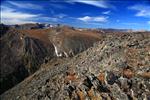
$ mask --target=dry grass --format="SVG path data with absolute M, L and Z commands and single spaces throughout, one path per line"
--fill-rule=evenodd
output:
M 30 30 L 19 30 L 21 33 L 27 35 L 27 36 L 35 38 L 45 42 L 48 43 L 50 42 L 48 38 L 48 31 L 49 33 L 50 29 L 32 29 Z
M 74 37 L 79 37 L 86 38 L 88 40 L 99 40 L 101 36 L 98 32 L 92 31 L 82 30 L 84 31 L 75 30 L 68 28 L 63 27 L 62 30 L 62 34 L 61 34 L 63 39 L 63 37 L 69 37 L 67 38 Z M 48 36 L 48 34 L 54 29 L 32 29 L 28 30 L 19 30 L 19 32 L 28 36 L 31 37 L 41 40 L 47 43 L 48 43 L 50 42 Z

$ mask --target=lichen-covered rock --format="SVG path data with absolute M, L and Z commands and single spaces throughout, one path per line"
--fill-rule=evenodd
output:
M 120 100 L 128 100 L 128 99 L 127 95 L 123 92 L 117 84 L 113 84 L 111 88 L 111 91 L 113 98 Z

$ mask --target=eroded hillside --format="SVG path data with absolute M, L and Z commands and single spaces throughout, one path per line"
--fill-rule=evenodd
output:
M 150 33 L 134 33 L 110 34 L 106 34 L 105 38 L 94 45 L 94 46 L 70 59 L 60 60 L 56 60 L 61 63 L 52 64 L 51 62 L 44 64 L 42 68 L 19 84 L 10 90 L 1 95 L 1 99 L 4 100 L 16 99 L 23 100 L 29 99 L 30 100 L 36 99 L 39 100 L 94 100 L 136 100 L 149 100 L 150 98 L 150 62 L 149 64 L 150 58 Z
M 75 55 L 83 51 L 92 46 L 93 46 L 94 43 L 102 39 L 102 37 L 101 33 L 96 32 L 92 31 L 79 31 L 73 28 L 68 27 L 64 26 L 66 27 L 59 27 L 55 28 L 51 31 L 49 33 L 49 39 L 53 45 L 55 49 L 55 52 L 58 57 L 62 57 L 62 56 L 66 57 L 70 57 Z
M 52 59 L 53 58 L 55 54 L 54 49 L 52 44 L 44 42 L 38 39 L 34 38 L 28 36 L 22 37 L 22 35 L 19 31 L 14 29 L 11 29 L 7 31 L 4 36 L 1 37 L 1 44 L 0 42 L 1 48 L 1 64 L 0 62 L 1 67 L 1 71 L 0 75 L 1 81 L 0 79 L 1 89 L 1 93 L 15 85 L 21 81 L 26 77 L 35 72 L 40 66 L 44 61 L 45 57 L 47 57 L 50 59 Z
M 51 31 L 55 30 L 55 28 L 43 29 L 29 29 L 24 26 L 19 26 L 24 28 L 22 29 L 10 28 L 10 27 L 3 25 L 1 25 L 0 28 L 2 29 L 1 32 L 0 47 L 1 45 L 1 65 L 0 82 L 1 86 L 0 93 L 2 93 L 22 81 L 23 79 L 32 74 L 40 68 L 41 64 L 48 62 L 49 60 L 56 59 L 57 57 L 57 53 L 55 47 L 54 49 L 54 44 L 58 44 L 60 46 L 57 46 L 57 50 L 60 49 L 61 52 L 67 52 L 68 54 L 70 50 L 75 51 L 76 51 L 74 55 L 85 50 L 91 46 L 92 46 L 94 42 L 98 41 L 100 38 L 98 33 L 95 33 L 91 31 L 87 33 L 83 33 L 69 27 L 61 27 L 61 36 L 54 35 L 57 34 Z M 59 42 L 61 42 L 61 44 L 56 43 L 58 38 L 59 38 Z M 65 48 L 59 48 L 60 47 L 64 47 L 65 45 Z M 74 50 L 78 48 L 80 50 Z M 78 44 L 83 44 L 79 46 L 78 45 Z M 74 36 L 77 38 L 72 38 Z M 71 42 L 73 39 L 73 43 Z M 92 38 L 90 39 L 87 38 Z

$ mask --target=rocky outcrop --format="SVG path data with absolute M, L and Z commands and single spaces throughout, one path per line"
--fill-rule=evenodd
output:
M 47 57 L 48 59 L 52 59 L 54 56 L 54 49 L 52 44 L 48 44 L 42 41 L 31 37 L 25 36 L 23 38 L 23 36 L 19 31 L 14 29 L 11 29 L 7 31 L 4 36 L 2 36 L 0 41 L 1 51 L 0 55 L 1 57 L 1 62 L 0 64 L 1 68 L 0 79 L 1 89 L 0 93 L 4 92 L 5 91 L 23 80 L 25 78 L 36 71 L 38 69 L 39 69 L 41 64 L 44 63 L 44 59 Z
M 49 63 L 45 64 L 42 69 L 38 70 L 38 71 L 10 90 L 6 92 L 0 96 L 2 100 L 18 99 L 21 100 L 27 99 L 32 100 L 32 99 L 45 100 L 104 100 L 146 100 L 150 100 L 150 88 L 149 83 L 150 79 L 149 75 L 150 75 L 149 61 L 150 33 L 126 33 L 118 34 L 106 34 L 105 38 L 96 44 L 92 47 L 70 59 L 71 58 L 64 60 L 64 62 L 52 65 Z

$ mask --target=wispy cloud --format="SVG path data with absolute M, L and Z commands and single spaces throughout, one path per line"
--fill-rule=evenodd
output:
M 146 22 L 150 25 L 150 21 Z
M 6 8 L 4 10 L 2 7 L 1 17 L 8 18 L 13 18 L 20 19 L 24 19 L 29 18 L 38 17 L 39 15 L 32 14 L 20 12 L 18 12 L 14 9 L 10 8 Z
M 72 0 L 69 2 L 73 1 L 72 2 L 82 3 L 85 4 L 90 5 L 101 8 L 114 8 L 114 6 L 110 4 L 105 0 Z
M 53 17 L 42 17 L 40 18 L 44 21 L 48 21 L 49 23 L 49 21 L 54 22 L 56 22 L 60 19 Z
M 138 11 L 137 12 L 135 15 L 136 16 L 137 16 L 150 18 L 150 6 L 146 5 L 134 5 L 127 8 L 129 9 Z
M 79 20 L 86 22 L 107 22 L 107 18 L 109 17 L 99 16 L 93 17 L 87 16 L 83 16 L 85 17 L 76 18 Z
M 39 5 L 28 3 L 16 2 L 12 1 L 8 1 L 8 3 L 12 5 L 20 8 L 29 9 L 37 9 L 40 10 L 38 9 L 43 9 L 43 7 Z
M 42 15 L 38 14 L 25 13 L 18 11 L 17 11 L 14 9 L 8 7 L 2 6 L 1 7 L 1 22 L 5 24 L 18 24 L 29 23 L 33 23 L 34 22 L 34 18 L 36 18 Z
M 110 10 L 108 11 L 102 12 L 102 14 L 108 15 L 112 12 Z
M 59 16 L 58 17 L 54 16 L 46 16 L 41 13 L 37 14 L 36 14 L 33 12 L 27 12 L 31 10 L 29 9 L 43 9 L 43 7 L 38 5 L 27 3 L 24 4 L 19 2 L 6 1 L 6 2 L 1 5 L 1 13 L 0 11 L 1 17 L 1 23 L 8 24 L 6 25 L 17 24 L 31 23 L 44 22 L 56 22 L 60 19 L 58 18 L 62 18 L 67 15 L 59 14 Z M 28 10 L 21 10 L 23 9 L 27 9 Z M 20 9 L 21 7 L 22 9 Z
M 28 13 L 20 11 L 17 10 L 9 7 L 3 6 L 1 6 L 1 23 L 7 24 L 8 25 L 17 24 L 32 23 L 40 22 L 39 18 L 43 20 L 41 21 L 52 22 L 57 22 L 58 20 L 58 18 L 52 17 L 43 16 L 42 14 L 38 14 Z
M 61 19 L 62 18 L 67 17 L 67 15 L 62 13 L 55 15 L 56 17 Z
M 50 6 L 50 7 L 58 9 L 63 9 L 67 8 L 67 7 L 58 3 L 54 2 L 49 4 Z

